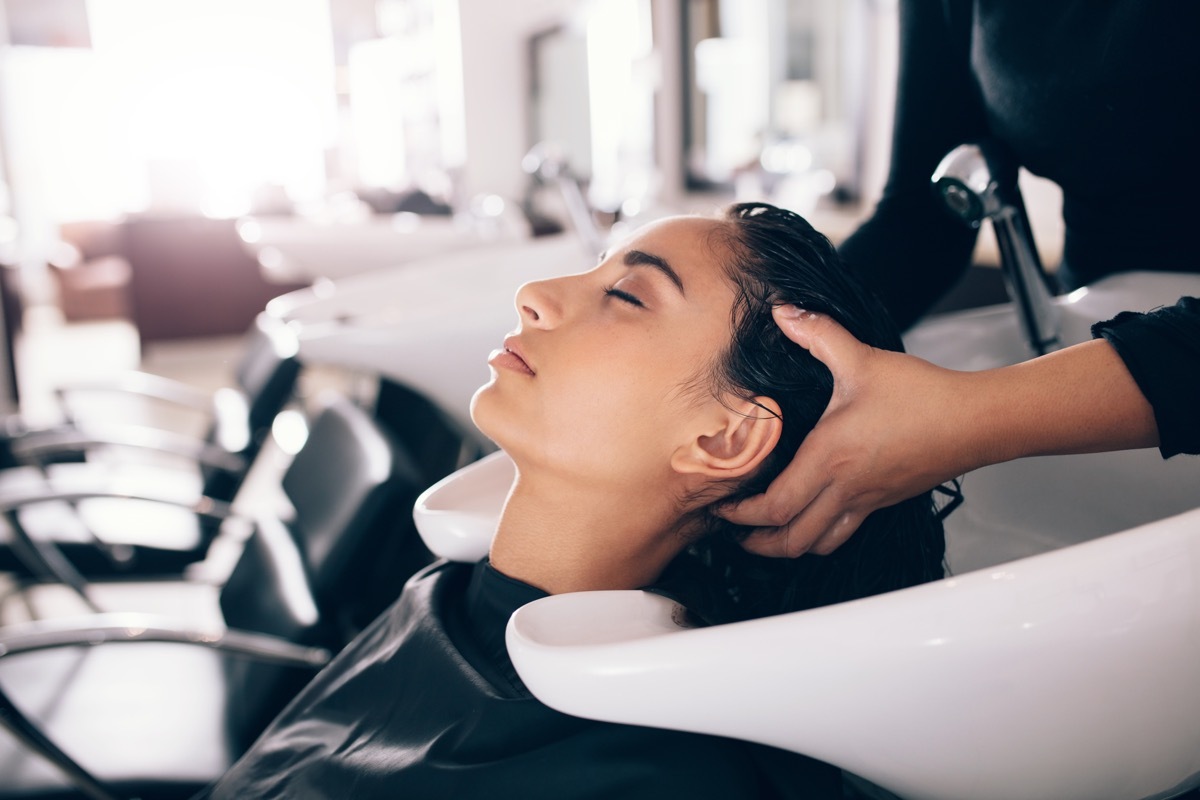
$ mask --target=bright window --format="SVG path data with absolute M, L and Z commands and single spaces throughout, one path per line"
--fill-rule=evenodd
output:
M 21 194 L 25 219 L 45 224 L 76 218 L 100 218 L 149 209 L 230 216 L 245 212 L 259 189 L 272 185 L 298 200 L 320 197 L 325 188 L 325 151 L 336 145 L 337 123 L 334 62 L 328 0 L 87 0 L 92 49 L 13 48 L 7 53 L 4 91 L 14 189 Z

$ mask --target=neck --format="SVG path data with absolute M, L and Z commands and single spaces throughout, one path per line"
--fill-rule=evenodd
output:
M 640 588 L 653 582 L 685 544 L 685 537 L 679 529 L 679 513 L 665 492 L 615 490 L 611 487 L 598 488 L 585 482 L 518 476 L 503 510 L 490 553 L 491 563 L 501 572 L 553 594 L 575 591 Z

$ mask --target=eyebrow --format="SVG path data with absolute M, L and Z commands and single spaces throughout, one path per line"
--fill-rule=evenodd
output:
M 628 266 L 647 266 L 657 269 L 673 282 L 681 294 L 685 294 L 683 282 L 675 271 L 664 258 L 639 250 L 629 250 L 624 257 L 624 263 Z

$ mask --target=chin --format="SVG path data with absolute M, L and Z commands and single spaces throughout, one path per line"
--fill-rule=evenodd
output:
M 498 424 L 498 411 L 494 394 L 494 380 L 486 383 L 476 390 L 471 399 L 469 409 L 470 418 L 478 430 L 494 442 L 503 447 L 496 435 L 504 426 Z

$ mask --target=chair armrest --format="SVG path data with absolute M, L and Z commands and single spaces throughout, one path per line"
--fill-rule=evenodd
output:
M 174 432 L 142 426 L 131 426 L 117 427 L 53 430 L 31 432 L 14 441 L 11 446 L 13 454 L 20 462 L 35 465 L 43 464 L 53 456 L 60 454 L 85 452 L 90 449 L 107 446 L 146 450 L 184 458 L 203 466 L 231 472 L 240 472 L 246 468 L 245 459 L 220 447 L 195 438 Z
M 300 645 L 278 637 L 256 632 L 224 628 L 195 628 L 182 625 L 172 618 L 160 615 L 120 612 L 77 616 L 12 624 L 4 627 L 0 642 L 0 658 L 18 654 L 62 647 L 141 642 L 163 642 L 204 646 L 231 654 L 279 665 L 319 669 L 325 665 L 333 655 L 325 648 Z
M 81 381 L 57 387 L 55 391 L 61 403 L 71 394 L 78 392 L 104 392 L 133 395 L 157 400 L 204 413 L 212 413 L 212 395 L 185 383 L 150 373 L 135 371 L 128 371 L 102 381 Z
M 227 629 L 189 629 L 168 618 L 143 614 L 100 614 L 80 619 L 72 618 L 26 623 L 5 627 L 6 634 L 0 640 L 0 658 L 14 655 L 59 647 L 129 642 L 167 642 L 211 647 L 231 654 L 283 665 L 319 669 L 330 660 L 331 652 L 323 648 L 303 646 L 265 634 Z M 96 800 L 118 800 L 118 797 L 62 750 L 15 705 L 0 686 L 0 726 L 8 730 L 20 742 L 49 761 L 61 771 L 87 796 Z
M 100 488 L 75 491 L 54 491 L 48 487 L 43 490 L 33 487 L 22 487 L 22 491 L 9 492 L 7 496 L 0 496 L 0 513 L 14 512 L 31 505 L 53 502 L 63 502 L 72 504 L 92 499 L 118 499 L 151 502 L 183 508 L 202 516 L 222 521 L 236 517 L 230 503 L 205 496 L 190 500 L 130 491 Z
M 0 512 L 8 521 L 12 539 L 13 553 L 33 574 L 68 587 L 90 608 L 97 612 L 102 611 L 88 593 L 88 581 L 71 563 L 53 541 L 31 537 L 21 523 L 18 512 L 24 506 L 50 502 L 62 502 L 73 503 L 88 499 L 115 498 L 156 502 L 186 508 L 199 515 L 223 521 L 242 518 L 233 514 L 229 503 L 205 497 L 189 503 L 174 499 L 111 491 L 96 491 L 61 493 L 46 491 L 28 491 L 24 496 L 0 498 Z M 92 534 L 97 549 L 106 550 L 110 546 Z

